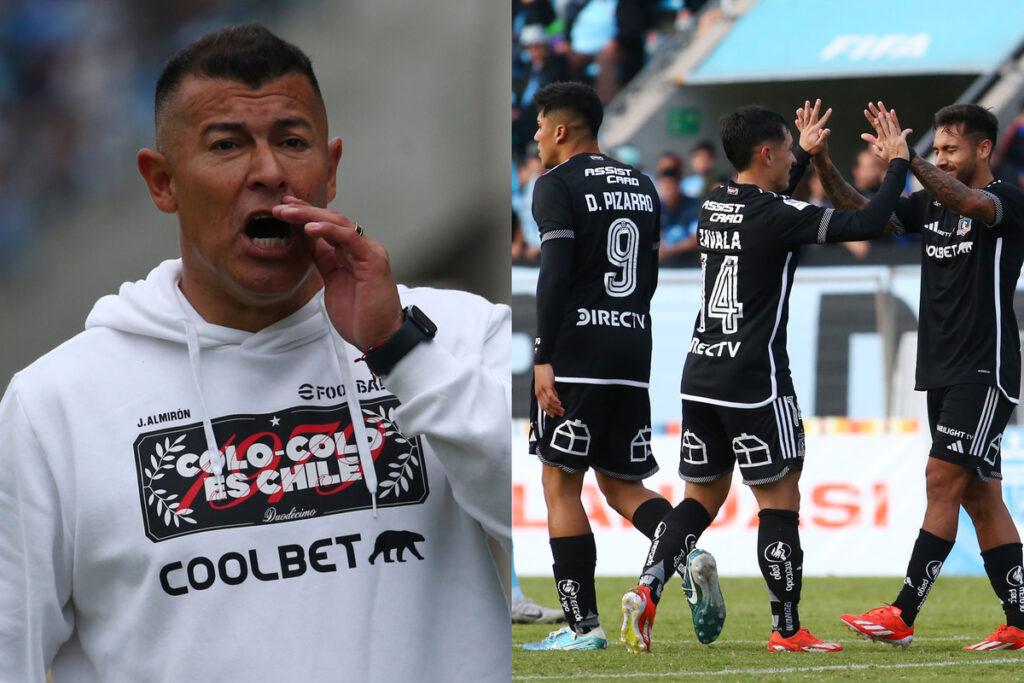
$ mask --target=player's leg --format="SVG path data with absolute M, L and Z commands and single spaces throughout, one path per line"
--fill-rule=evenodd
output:
M 984 651 L 995 649 L 1024 649 L 1024 572 L 1022 568 L 1022 546 L 1016 525 L 1003 499 L 1001 481 L 1001 449 L 996 441 L 987 455 L 991 468 L 987 473 L 987 478 L 973 477 L 969 482 L 964 493 L 963 506 L 970 517 L 976 530 L 986 573 L 1004 611 L 1005 623 L 995 629 L 994 633 L 980 642 L 967 646 L 965 650 Z M 1012 408 L 1007 411 L 1007 420 Z
M 683 500 L 662 519 L 646 558 L 637 586 L 623 596 L 623 623 L 620 635 L 630 653 L 650 651 L 650 625 L 665 584 L 677 570 L 683 578 L 683 587 L 690 605 L 697 635 L 702 642 L 708 643 L 716 639 L 724 622 L 725 608 L 717 582 L 717 569 L 710 554 L 701 551 L 697 571 L 691 577 L 687 571 L 688 559 L 702 533 L 708 526 L 728 495 L 734 462 L 714 406 L 683 401 L 683 432 L 679 474 L 687 483 Z M 644 607 L 648 614 L 639 614 L 639 604 Z
M 760 509 L 757 548 L 758 564 L 768 589 L 772 619 L 772 630 L 768 645 L 768 651 L 833 652 L 843 649 L 838 644 L 823 642 L 800 626 L 799 605 L 802 584 L 803 552 L 799 531 L 800 494 L 798 485 L 805 455 L 803 423 L 795 396 L 781 396 L 769 404 L 759 408 L 728 411 L 727 430 L 733 437 L 731 444 L 745 484 L 751 488 Z
M 891 605 L 884 605 L 863 614 L 843 614 L 840 619 L 852 630 L 869 639 L 906 648 L 913 640 L 913 625 L 928 596 L 955 541 L 960 507 L 970 481 L 977 476 L 980 465 L 990 472 L 991 464 L 985 464 L 992 438 L 1001 433 L 1009 413 L 999 409 L 998 389 L 981 385 L 962 385 L 927 391 L 927 400 L 932 439 L 926 471 L 927 504 L 921 529 L 913 547 L 901 590 Z
M 585 419 L 580 412 L 580 388 L 573 385 L 558 385 L 559 396 L 565 409 L 565 415 L 555 419 L 540 412 L 534 397 L 531 402 L 531 450 L 543 463 L 542 480 L 548 513 L 549 536 L 553 559 L 553 571 L 560 602 L 569 626 L 552 633 L 543 641 L 525 644 L 523 649 L 536 650 L 567 649 L 598 649 L 606 647 L 606 640 L 599 624 L 594 579 L 596 563 L 596 546 L 589 522 L 580 498 L 585 473 L 590 463 L 591 435 Z

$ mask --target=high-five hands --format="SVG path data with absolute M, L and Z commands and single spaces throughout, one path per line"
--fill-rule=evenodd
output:
M 910 159 L 909 146 L 906 139 L 913 129 L 901 129 L 895 109 L 887 109 L 881 100 L 876 103 L 868 103 L 868 109 L 863 110 L 865 117 L 875 130 L 875 136 L 868 133 L 861 134 L 861 138 L 870 144 L 877 156 L 887 162 L 895 158 Z
M 819 119 L 821 100 L 817 99 L 812 108 L 809 100 L 805 100 L 804 105 L 796 110 L 796 117 L 795 124 L 800 134 L 798 145 L 811 156 L 817 156 L 823 153 L 827 153 L 827 140 L 832 131 L 825 127 L 833 111 L 830 107 Z

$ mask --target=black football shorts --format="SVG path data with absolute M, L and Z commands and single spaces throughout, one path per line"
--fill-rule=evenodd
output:
M 651 449 L 650 403 L 648 389 L 621 385 L 601 385 L 555 382 L 555 388 L 566 414 L 554 418 L 541 411 L 531 386 L 531 415 L 530 450 L 543 463 L 571 473 L 585 471 L 589 467 L 608 476 L 628 480 L 641 480 L 659 471 Z
M 987 481 L 990 477 L 1001 478 L 1001 444 L 1002 436 L 1014 406 L 997 387 L 985 385 L 971 385 L 967 384 L 927 390 L 927 403 L 932 440 L 930 456 L 974 470 L 983 481 Z
M 682 400 L 682 432 L 679 473 L 683 480 L 696 483 L 710 482 L 732 472 L 735 464 L 739 465 L 743 483 L 753 486 L 776 482 L 792 470 L 802 470 L 805 450 L 804 428 L 795 396 L 782 396 L 766 406 L 755 408 L 734 408 L 688 400 Z

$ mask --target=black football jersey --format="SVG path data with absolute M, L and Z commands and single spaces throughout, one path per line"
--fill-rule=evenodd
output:
M 923 390 L 959 384 L 981 384 L 995 386 L 1012 402 L 1018 402 L 1021 366 L 1019 331 L 1013 307 L 1013 298 L 1024 255 L 1024 192 L 1010 184 L 996 180 L 982 189 L 995 201 L 996 217 L 992 226 L 962 216 L 938 203 L 924 189 L 900 201 L 895 211 L 908 232 L 919 232 L 921 237 L 922 259 L 916 379 L 916 389 Z
M 649 305 L 657 283 L 657 253 L 660 237 L 660 202 L 651 178 L 631 167 L 603 154 L 579 153 L 536 180 L 532 208 L 542 238 L 542 258 L 538 289 L 538 336 L 535 347 L 535 362 L 551 362 L 557 381 L 602 384 L 620 384 L 647 387 L 650 373 L 652 328 Z M 553 262 L 544 251 L 556 239 L 564 258 Z M 559 269 L 559 286 L 543 292 L 542 283 L 553 281 L 546 269 Z M 558 306 L 544 306 L 557 299 Z M 571 250 L 562 240 L 571 240 Z
M 812 205 L 747 184 L 729 183 L 712 191 L 703 201 L 699 213 L 698 232 L 701 272 L 701 302 L 692 337 L 688 342 L 681 386 L 681 398 L 730 407 L 751 408 L 766 405 L 780 396 L 794 394 L 787 350 L 788 302 L 801 245 L 879 237 L 898 196 L 907 169 L 906 160 L 891 163 L 882 193 L 861 211 L 842 211 Z

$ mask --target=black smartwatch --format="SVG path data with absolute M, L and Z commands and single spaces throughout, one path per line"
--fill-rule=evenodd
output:
M 418 344 L 423 341 L 433 339 L 437 330 L 436 326 L 416 305 L 403 308 L 403 324 L 393 336 L 382 344 L 367 351 L 364 357 L 366 364 L 374 374 L 379 376 L 388 374 L 398 362 L 404 357 Z

